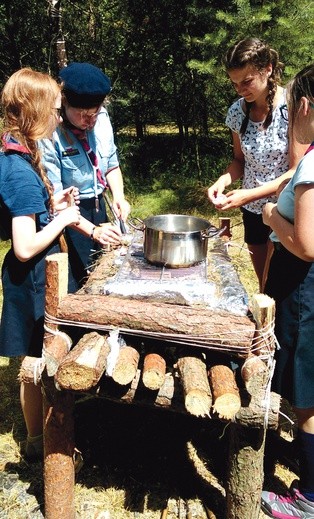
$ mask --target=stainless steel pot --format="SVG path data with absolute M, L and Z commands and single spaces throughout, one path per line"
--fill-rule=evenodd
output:
M 210 224 L 207 220 L 193 216 L 183 215 L 167 214 L 148 217 L 142 221 L 142 229 L 144 233 L 143 244 L 144 242 L 144 258 L 152 264 L 165 266 L 171 268 L 176 268 L 189 267 L 202 261 L 207 257 L 208 239 L 213 233 L 214 228 L 217 235 L 217 229 Z

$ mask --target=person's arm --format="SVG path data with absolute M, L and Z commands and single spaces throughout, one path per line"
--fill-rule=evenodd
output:
M 278 211 L 276 204 L 266 203 L 263 209 L 263 220 L 265 224 L 270 226 L 276 234 L 282 245 L 292 253 L 305 261 L 314 262 L 314 184 L 301 184 L 296 186 L 295 191 L 295 203 L 294 224 L 282 217 Z
M 289 139 L 289 170 L 284 173 L 275 179 L 253 188 L 249 189 L 242 189 L 232 190 L 226 193 L 226 197 L 220 205 L 215 204 L 218 209 L 225 210 L 240 207 L 248 203 L 277 194 L 277 196 L 286 183 L 288 182 L 293 175 L 300 160 L 304 154 L 308 146 L 309 145 L 300 145 L 290 134 Z
M 118 218 L 121 218 L 125 222 L 130 212 L 130 205 L 125 198 L 124 194 L 124 190 L 122 173 L 120 167 L 115 167 L 106 174 L 106 179 L 112 195 L 112 202 L 113 208 Z
M 234 182 L 242 177 L 244 172 L 244 156 L 241 147 L 239 136 L 236 132 L 232 132 L 233 148 L 233 160 L 228 166 L 225 171 L 208 189 L 207 194 L 210 201 L 218 207 L 222 204 L 216 202 L 224 193 L 225 189 Z
M 40 231 L 36 232 L 36 226 L 35 215 L 15 216 L 12 220 L 12 237 L 13 249 L 16 256 L 21 262 L 27 261 L 46 249 L 60 234 L 67 225 L 75 224 L 79 223 L 80 219 L 79 210 L 77 206 L 71 206 L 62 211 Z

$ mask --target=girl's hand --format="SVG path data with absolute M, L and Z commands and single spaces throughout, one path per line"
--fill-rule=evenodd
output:
M 69 206 L 61 211 L 58 215 L 57 218 L 61 218 L 63 222 L 65 227 L 69 225 L 78 225 L 80 222 L 80 212 L 78 206 L 74 205 L 73 206 Z
M 263 208 L 262 215 L 264 224 L 270 226 L 270 219 L 274 211 L 275 209 L 276 211 L 276 204 L 269 202 L 263 206 Z
M 113 224 L 109 223 L 105 223 L 95 227 L 93 234 L 93 239 L 103 246 L 106 246 L 108 243 L 118 245 L 121 243 L 121 239 L 122 235 L 119 227 Z
M 209 187 L 207 191 L 207 195 L 210 201 L 217 207 L 224 199 L 224 195 L 223 193 L 225 189 L 225 183 L 221 176 L 213 185 Z
M 121 218 L 125 223 L 126 221 L 131 209 L 130 205 L 126 199 L 122 198 L 123 199 L 113 199 L 112 203 L 114 211 L 118 218 Z
M 232 190 L 227 192 L 223 200 L 219 204 L 215 204 L 217 208 L 223 210 L 227 210 L 241 207 L 250 201 L 250 190 L 246 189 L 238 189 L 236 190 Z
M 79 205 L 80 201 L 78 188 L 72 186 L 68 188 L 55 193 L 54 198 L 55 205 L 55 209 L 57 212 L 61 211 L 70 206 L 75 205 Z

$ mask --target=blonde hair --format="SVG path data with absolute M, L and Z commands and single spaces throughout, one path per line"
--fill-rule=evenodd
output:
M 33 167 L 43 181 L 48 192 L 51 211 L 53 212 L 53 188 L 48 178 L 45 170 L 41 161 L 41 154 L 37 144 L 38 140 L 47 136 L 47 129 L 51 124 L 51 118 L 57 97 L 60 92 L 60 87 L 56 81 L 48 74 L 35 71 L 30 68 L 22 68 L 10 76 L 3 89 L 1 99 L 4 116 L 4 123 L 3 132 L 7 133 L 13 137 L 21 144 L 26 147 L 29 151 Z

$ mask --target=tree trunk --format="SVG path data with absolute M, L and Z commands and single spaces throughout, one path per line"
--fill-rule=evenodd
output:
M 231 423 L 229 427 L 229 474 L 232 476 L 228 478 L 227 485 L 227 519 L 258 519 L 260 512 L 260 504 L 263 481 L 264 468 L 263 467 L 265 438 L 266 428 L 259 429 L 245 428 L 237 424 Z
M 200 307 L 193 307 L 127 299 L 109 296 L 83 294 L 69 294 L 61 300 L 55 316 L 59 319 L 66 321 L 81 322 L 105 326 L 109 329 L 118 328 L 125 332 L 136 330 L 148 335 L 152 332 L 159 339 L 167 338 L 174 342 L 184 341 L 193 345 L 204 347 L 213 344 L 217 347 L 221 346 L 234 353 L 245 356 L 249 354 L 255 331 L 255 325 L 248 317 L 235 315 L 223 310 L 217 311 Z
M 44 482 L 45 504 L 45 519 L 54 519 L 58 518 L 67 519 L 75 519 L 74 493 L 75 476 L 74 463 L 74 422 L 73 418 L 74 400 L 74 394 L 69 392 L 61 392 L 56 390 L 53 378 L 47 378 L 46 371 L 43 374 L 43 384 L 44 388 L 43 399 L 44 423 Z

